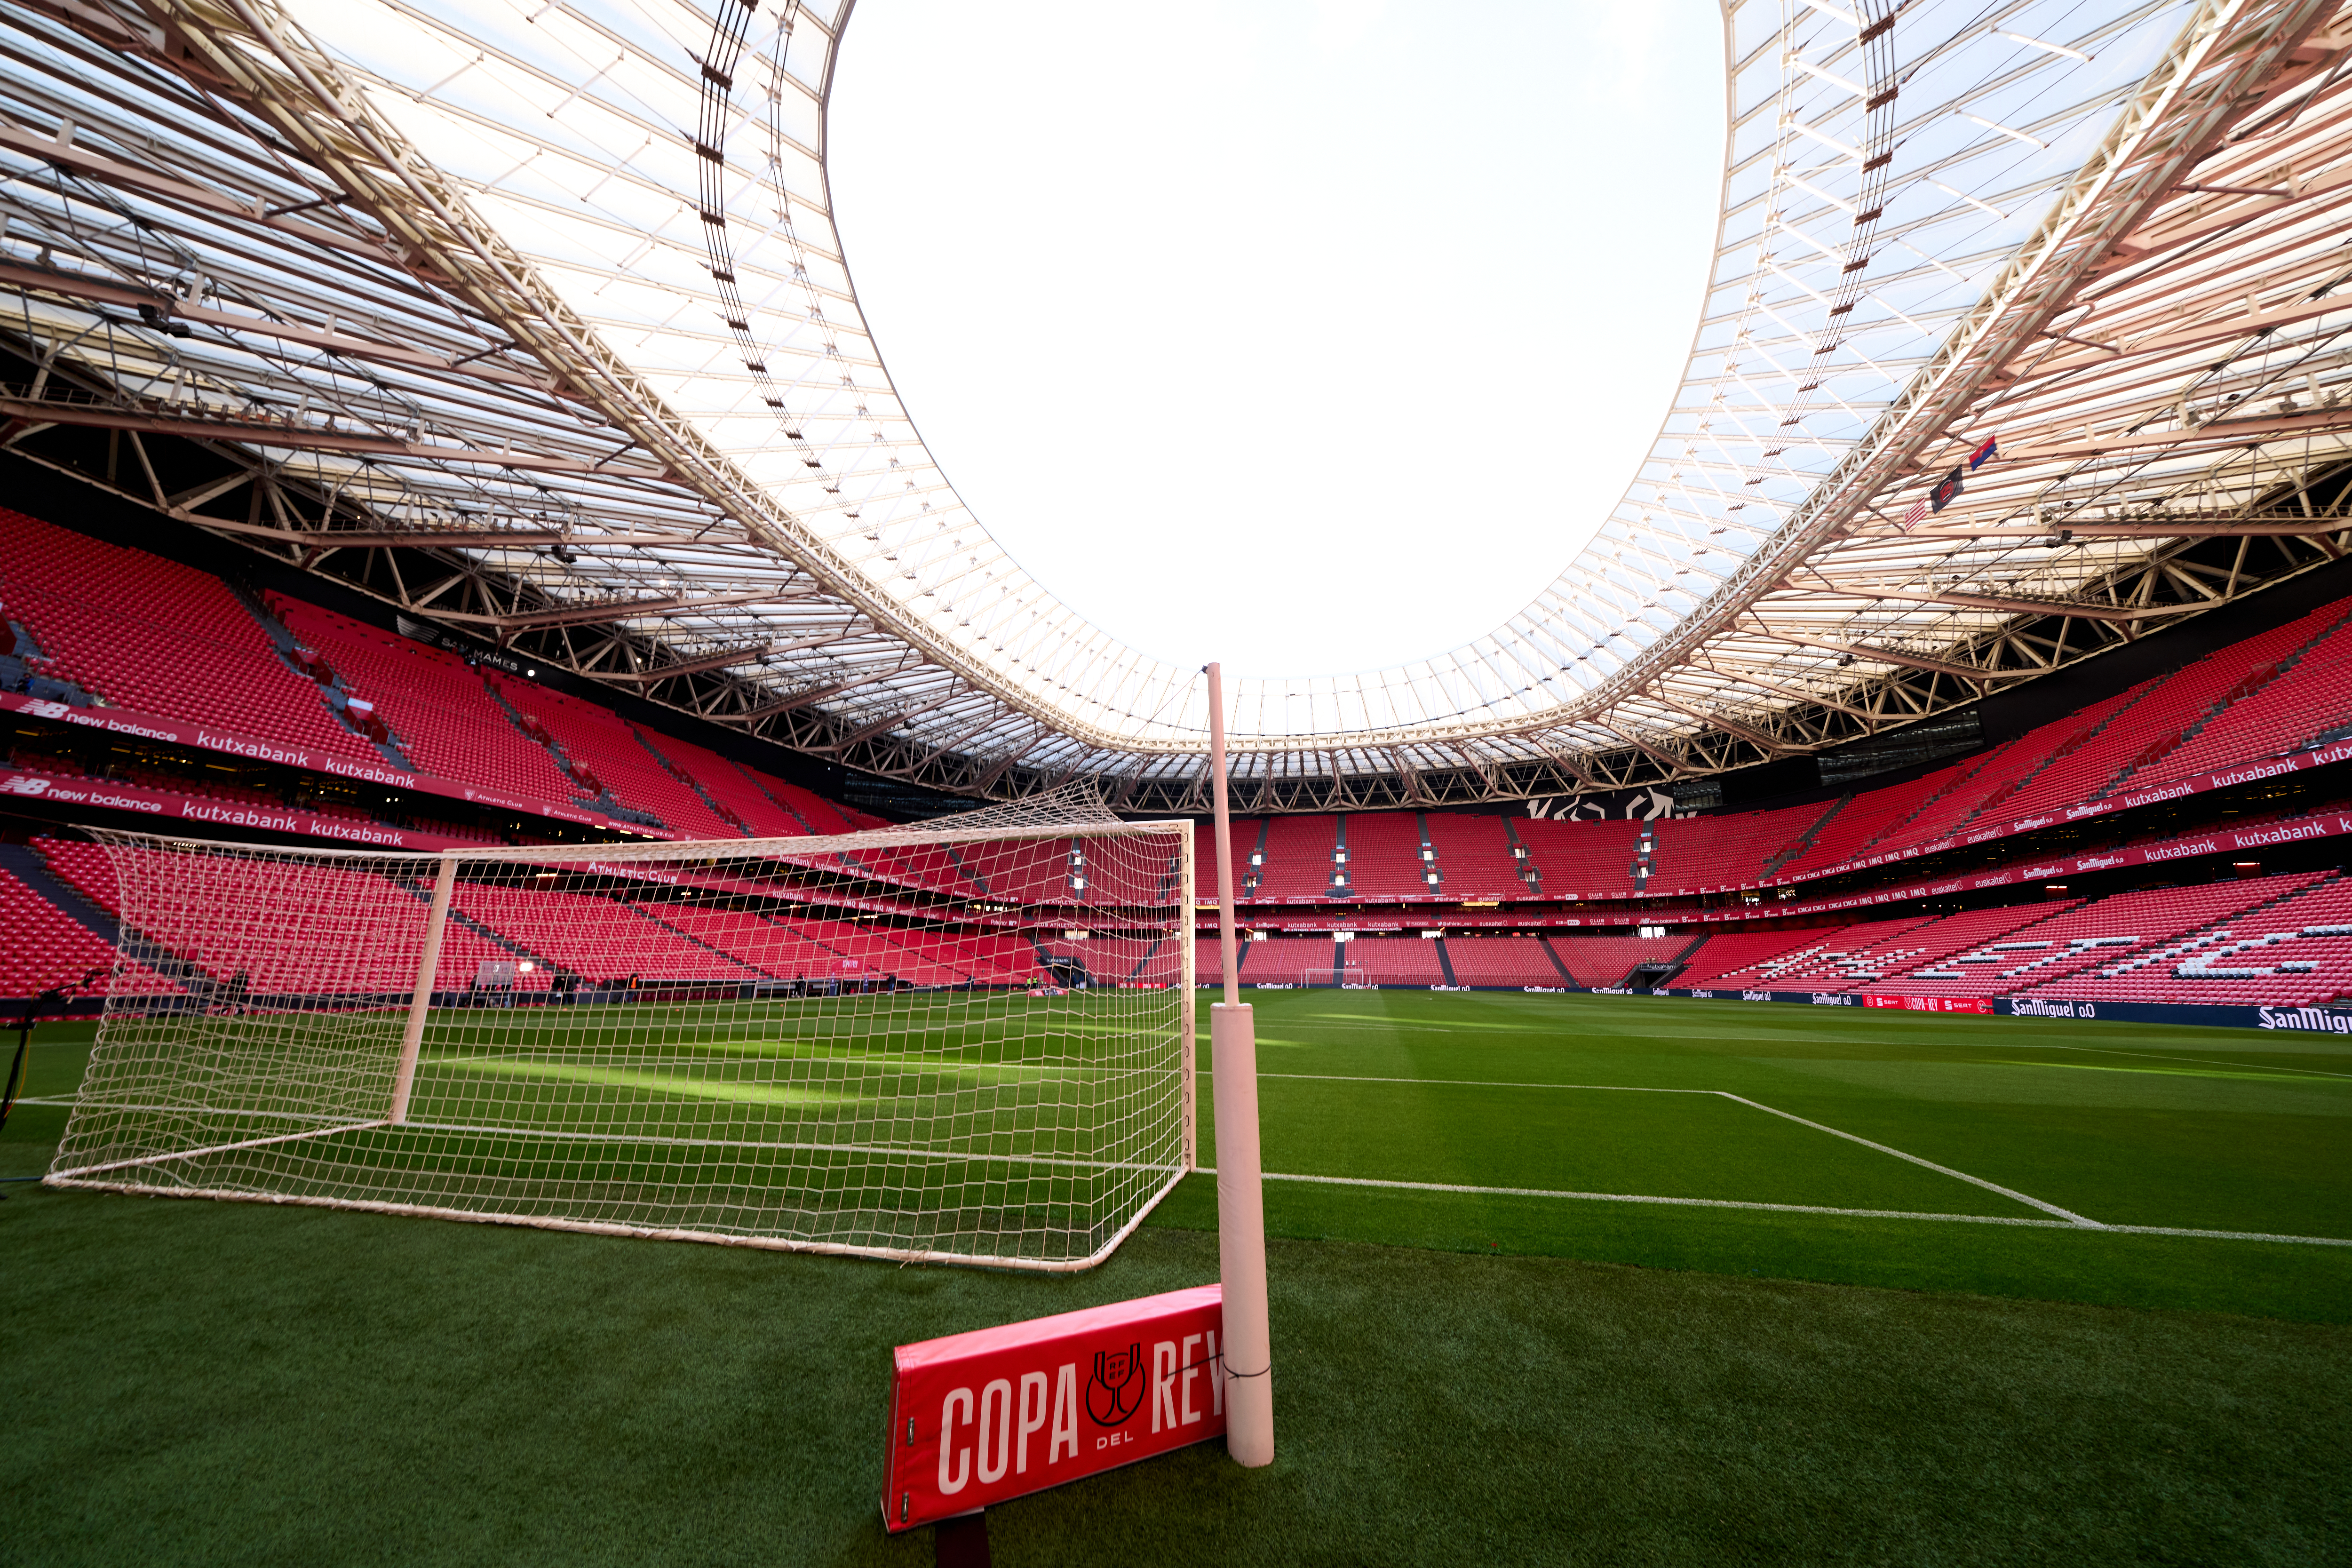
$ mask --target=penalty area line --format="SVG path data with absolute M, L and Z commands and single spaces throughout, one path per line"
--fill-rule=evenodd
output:
M 1685 1206 L 1852 1217 L 1974 1224 L 2063 1231 L 2269 1242 L 2330 1247 L 2352 1247 L 2352 1239 L 2198 1228 L 2119 1225 L 2080 1225 L 2060 1219 L 1865 1209 L 1749 1201 L 1459 1184 L 1413 1181 L 1265 1172 L 1264 1181 L 1487 1196 L 1505 1196 L 1671 1206 Z M 1216 1168 L 1202 1166 L 1194 1173 L 1213 1176 Z
M 1910 1153 L 1758 1102 L 1727 1090 L 1715 1092 L 1728 1100 L 1969 1184 L 2040 1210 L 2074 1226 L 2089 1228 L 2109 1228 L 2097 1222 L 2029 1195 Z
M 1429 1087 L 1493 1088 L 1700 1095 L 1710 1096 L 1743 1105 L 1969 1184 L 2053 1215 L 2057 1221 L 2079 1227 L 2104 1228 L 2100 1223 L 2027 1194 L 1892 1147 L 1770 1107 L 1728 1090 L 1644 1086 L 1493 1081 L 1349 1075 L 1260 1072 L 1258 1078 L 1415 1085 Z M 1879 1211 L 1824 1210 L 1828 1212 L 1875 1213 Z

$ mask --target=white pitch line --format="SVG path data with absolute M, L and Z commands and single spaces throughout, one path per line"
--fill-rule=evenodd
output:
M 1471 1185 L 1266 1172 L 1263 1180 L 1478 1195 L 1496 1195 L 1662 1205 L 1710 1207 L 1772 1212 L 1976 1224 L 2067 1231 L 2095 1230 L 2109 1234 L 2254 1241 L 2352 1247 L 2352 1239 L 2267 1233 L 2123 1225 L 2079 1225 L 2065 1220 L 1864 1209 L 1745 1201 Z M 1213 1176 L 1213 1167 L 1200 1167 L 1196 1173 Z
M 1731 1100 L 1969 1184 L 2053 1215 L 2069 1225 L 2101 1229 L 2100 1223 L 1994 1183 L 1864 1138 L 1758 1102 L 1726 1090 L 1656 1088 L 1645 1086 L 1597 1085 L 1373 1077 L 1367 1075 L 1333 1075 L 1261 1073 L 1258 1077 L 1340 1081 L 1509 1088 L 1709 1095 Z M 1838 1210 L 1825 1212 L 1877 1212 Z
M 1721 1097 L 1954 1178 L 2048 1213 L 2073 1226 L 2104 1229 L 2100 1223 L 2013 1190 L 1904 1152 L 1752 1100 L 1728 1091 L 1714 1091 Z
M 2100 1047 L 2065 1044 L 2057 1044 L 2049 1047 L 2033 1047 L 2133 1057 L 2137 1058 L 2191 1063 L 2197 1065 L 2268 1071 L 2300 1077 L 2315 1076 L 2326 1078 L 2352 1079 L 2352 1073 L 2336 1072 L 2317 1068 L 2284 1068 L 2257 1062 L 2239 1062 L 2211 1058 L 2185 1058 L 2163 1053 L 2135 1052 L 2115 1047 Z
M 1258 1078 L 1328 1081 L 1411 1084 L 1432 1087 L 1485 1087 L 1704 1095 L 1715 1095 L 1723 1092 L 1706 1089 L 1618 1085 L 1601 1085 L 1549 1082 L 1524 1082 L 1348 1075 L 1260 1072 Z M 1205 1067 L 1196 1068 L 1196 1076 L 1210 1076 L 1211 1069 Z

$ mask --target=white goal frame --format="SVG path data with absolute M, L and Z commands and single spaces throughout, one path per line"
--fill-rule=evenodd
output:
M 258 862 L 370 867 L 433 884 L 391 1071 L 391 1089 L 374 1116 L 299 1130 L 89 1159 L 76 1136 L 101 1110 L 86 1097 L 78 1100 L 45 1184 L 137 1194 L 295 1204 L 609 1235 L 1045 1272 L 1081 1272 L 1105 1261 L 1198 1163 L 1195 1017 L 1195 834 L 1189 819 L 1120 823 L 1093 800 L 1058 795 L 924 823 L 840 835 L 772 838 L 473 847 L 426 854 L 212 843 L 107 831 L 96 834 L 116 850 L 159 846 L 220 855 L 247 853 Z M 1119 1190 L 1118 1208 L 1133 1205 L 1100 1245 L 1075 1258 L 865 1244 L 791 1235 L 765 1235 L 471 1205 L 159 1180 L 173 1163 L 362 1132 L 485 1131 L 431 1127 L 413 1118 L 420 1059 L 437 1009 L 462 984 L 443 957 L 460 869 L 489 867 L 578 868 L 586 861 L 618 871 L 661 863 L 772 862 L 794 866 L 869 851 L 1058 840 L 1094 841 L 1141 838 L 1175 858 L 1176 886 L 1160 898 L 1178 977 L 1166 1008 L 1174 1027 L 1174 1091 L 1165 1102 L 1171 1127 L 1153 1119 L 1152 1146 L 1171 1150 L 1164 1165 L 1092 1162 L 1097 1169 L 1139 1173 L 1147 1182 Z M 778 1142 L 818 1160 L 844 1151 L 913 1166 L 927 1159 L 987 1165 L 1085 1165 L 1089 1162 L 1057 1156 Z M 154 1005 L 136 976 L 149 952 L 133 952 L 127 924 L 92 1065 L 105 1061 L 110 1023 Z M 605 1136 L 521 1129 L 516 1139 Z M 1067 921 L 1058 916 L 1025 918 L 1024 931 Z M 612 1135 L 614 1142 L 662 1142 L 656 1136 Z M 127 900 L 130 879 L 118 854 Z M 587 1019 L 585 1008 L 560 1016 Z

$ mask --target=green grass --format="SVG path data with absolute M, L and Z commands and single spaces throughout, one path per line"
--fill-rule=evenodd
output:
M 2352 1047 L 2325 1036 L 1631 997 L 1332 992 L 1249 994 L 1257 1010 L 1263 1155 L 1269 1173 L 2048 1221 L 2045 1212 L 1719 1096 L 1727 1093 L 1913 1155 L 2105 1225 L 2352 1239 Z M 1276 1235 L 1566 1257 L 1760 1276 L 2352 1321 L 2352 1247 L 2094 1230 L 1275 1183 L 1266 1184 L 1268 1227 Z M 1213 1226 L 1214 1193 L 1195 1178 L 1159 1211 L 1163 1223 Z M 1478 1084 L 1615 1086 L 1612 1089 L 1474 1089 Z
M 2352 1237 L 2352 1049 L 2323 1037 L 1618 998 L 1257 992 L 1265 1159 L 1280 1174 L 1822 1207 L 1830 1213 L 1269 1181 L 1280 1458 L 1269 1472 L 1239 1472 L 1213 1444 L 990 1511 L 997 1562 L 2315 1563 L 2351 1557 L 2352 1248 L 1980 1222 L 2050 1216 L 2009 1196 L 1787 1119 L 1797 1116 L 2109 1225 Z M 924 1268 L 258 1205 L 162 1202 L 10 1184 L 0 1210 L 12 1482 L 0 1562 L 926 1563 L 928 1540 L 884 1538 L 875 1510 L 889 1345 L 1214 1278 L 1213 1183 L 1192 1177 L 1103 1269 L 1069 1279 Z M 26 1105 L 0 1137 L 0 1175 L 37 1173 L 64 1123 L 60 1106 Z M 69 1096 L 86 1055 L 72 1026 L 42 1032 L 30 1092 Z M 981 1041 L 956 1070 L 1010 1082 L 1021 1061 Z M 685 1015 L 639 1027 L 692 1029 L 714 1063 L 748 1048 Z M 905 1070 L 938 1071 L 937 1038 L 885 1042 Z M 856 1074 L 836 1040 L 781 1047 Z M 625 1084 L 688 1107 L 713 1097 Z

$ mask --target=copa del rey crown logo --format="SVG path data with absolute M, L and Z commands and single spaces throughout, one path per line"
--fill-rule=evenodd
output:
M 1124 1352 L 1095 1351 L 1091 1376 L 1086 1394 L 1087 1413 L 1097 1426 L 1111 1427 L 1122 1425 L 1139 1408 L 1144 1390 L 1140 1342 L 1131 1342 Z
M 1222 1289 L 1213 1285 L 899 1347 L 894 1353 L 891 1436 L 882 1500 L 886 1526 L 894 1532 L 936 1521 L 1225 1434 Z

